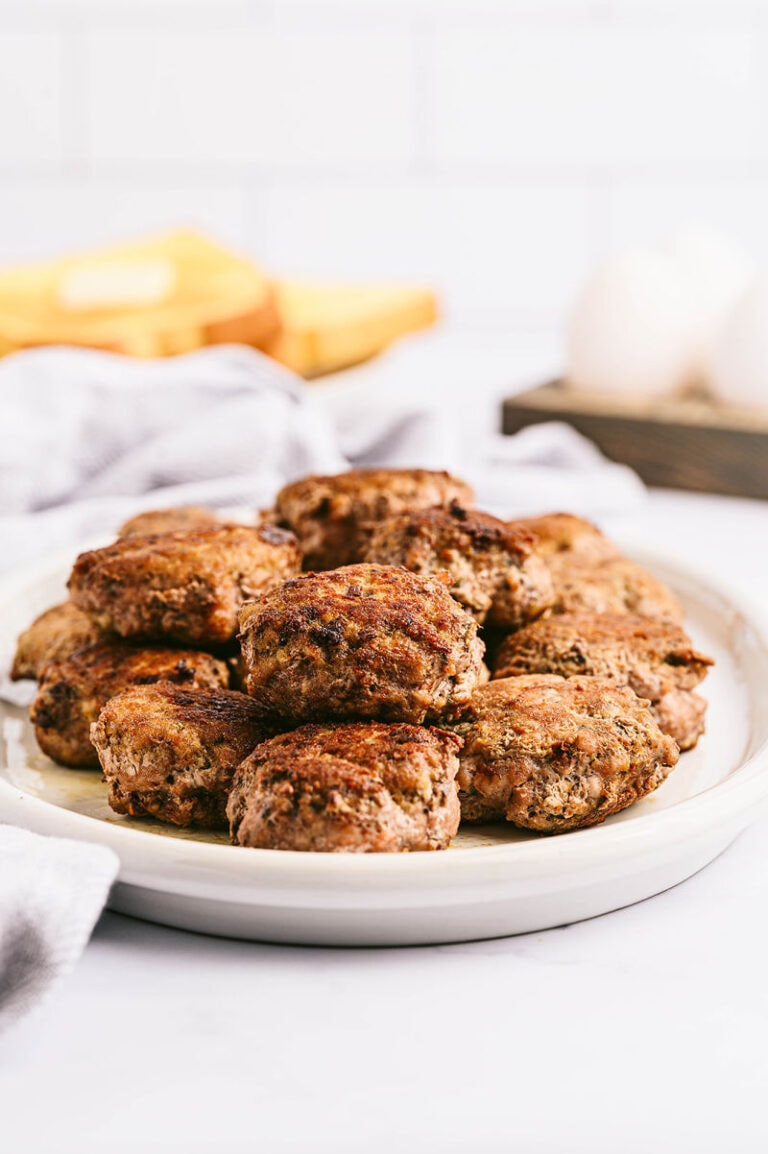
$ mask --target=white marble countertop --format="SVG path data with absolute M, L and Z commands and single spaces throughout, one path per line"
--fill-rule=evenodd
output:
M 756 1150 L 768 1149 L 768 1124 L 760 1093 L 768 1081 L 768 986 L 765 979 L 768 894 L 768 818 L 762 817 L 719 859 L 693 879 L 647 902 L 591 921 L 512 939 L 403 950 L 327 950 L 251 944 L 205 938 L 105 914 L 78 968 L 37 1012 L 0 1043 L 0 1113 L 4 1150 L 87 1154 L 256 1149 L 267 1152 L 446 1151 L 622 1152 Z M 659 547 L 673 546 L 752 597 L 762 597 L 768 548 L 768 504 L 659 493 L 633 519 L 633 531 Z

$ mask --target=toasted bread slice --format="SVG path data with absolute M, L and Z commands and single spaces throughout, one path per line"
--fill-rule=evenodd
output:
M 48 264 L 0 271 L 0 353 L 37 345 L 66 344 L 92 347 L 147 358 L 185 352 L 210 344 L 233 341 L 263 347 L 276 336 L 280 323 L 274 295 L 268 281 L 254 265 L 193 231 L 180 231 Z
M 430 325 L 437 319 L 437 301 L 434 293 L 427 289 L 393 286 L 355 285 L 323 285 L 285 280 L 275 282 L 277 305 L 281 320 L 281 330 L 265 345 L 265 351 L 277 360 L 306 377 L 317 376 L 364 361 L 382 350 L 395 338 Z

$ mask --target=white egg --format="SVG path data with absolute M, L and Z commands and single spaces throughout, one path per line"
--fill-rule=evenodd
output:
M 768 408 L 768 278 L 760 278 L 744 293 L 731 312 L 723 328 L 712 357 L 710 372 L 710 388 L 721 401 L 752 407 Z
M 750 261 L 745 252 L 725 237 L 715 232 L 688 228 L 676 233 L 663 250 L 672 259 L 689 282 L 688 298 L 695 330 L 695 346 L 696 369 L 699 377 L 709 376 L 709 364 L 720 333 L 731 309 L 747 288 L 752 274 Z
M 687 280 L 668 256 L 650 251 L 636 250 L 610 261 L 593 276 L 579 295 L 572 310 L 567 335 L 567 379 L 573 386 L 595 391 L 643 397 L 673 392 L 688 383 L 693 372 L 695 338 Z

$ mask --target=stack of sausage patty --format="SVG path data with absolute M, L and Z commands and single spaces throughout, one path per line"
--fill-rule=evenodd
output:
M 474 509 L 471 488 L 449 474 L 420 470 L 371 470 L 302 479 L 286 487 L 256 527 L 220 521 L 210 510 L 189 508 L 146 513 L 124 525 L 115 544 L 79 556 L 69 579 L 70 601 L 45 612 L 20 638 L 12 675 L 40 681 L 31 716 L 42 751 L 65 766 L 102 768 L 113 810 L 188 827 L 229 830 L 234 845 L 332 853 L 445 849 L 464 822 L 507 821 L 524 829 L 554 834 L 598 823 L 656 788 L 703 731 L 706 702 L 694 692 L 712 661 L 695 650 L 682 628 L 680 604 L 651 574 L 626 559 L 594 526 L 564 513 L 508 523 Z

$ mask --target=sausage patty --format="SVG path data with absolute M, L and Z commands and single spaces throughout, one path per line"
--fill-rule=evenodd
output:
M 250 752 L 271 733 L 257 704 L 246 695 L 221 689 L 190 689 L 163 681 L 155 684 L 131 686 L 109 700 L 89 731 L 108 785 L 108 804 L 118 813 L 134 816 L 149 815 L 177 826 L 227 829 L 226 804 L 235 769 Z
M 627 687 L 618 687 L 605 679 L 540 674 L 497 680 L 479 688 L 456 730 L 464 739 L 458 778 L 463 819 L 471 821 L 505 819 L 522 828 L 551 834 L 597 824 L 660 786 L 680 755 L 674 740 L 661 732 L 646 703 Z
M 568 677 L 576 675 L 603 677 L 620 686 L 627 685 L 640 696 L 650 700 L 660 729 L 674 738 L 682 750 L 692 748 L 703 731 L 706 702 L 691 691 L 702 681 L 714 661 L 695 649 L 685 631 L 676 624 L 632 615 L 580 613 L 555 616 L 537 621 L 506 638 L 495 658 L 493 678 L 503 678 L 529 674 L 550 673 Z
M 404 724 L 356 723 L 333 725 L 309 725 L 270 740 L 257 747 L 236 772 L 227 810 L 233 844 L 262 848 L 319 852 L 395 852 L 445 849 L 459 828 L 459 806 L 455 782 L 460 742 L 452 733 Z
M 596 562 L 621 555 L 618 547 L 593 524 L 588 521 L 569 513 L 553 513 L 535 517 L 525 518 L 509 522 L 513 527 L 525 529 L 534 534 L 540 554 L 546 557 L 568 554 L 572 558 L 579 557 L 586 561 Z
M 483 512 L 467 510 L 455 503 L 448 507 L 404 511 L 379 523 L 373 532 L 366 554 L 366 560 L 373 563 L 402 566 L 413 572 L 430 576 L 447 570 L 451 578 L 450 592 L 481 624 L 485 621 L 500 628 L 513 629 L 539 616 L 553 601 L 552 581 L 546 564 L 535 550 L 535 537 Z
M 473 491 L 466 483 L 448 473 L 416 469 L 361 469 L 330 476 L 309 476 L 285 486 L 277 495 L 276 510 L 281 521 L 296 533 L 304 551 L 304 569 L 330 569 L 362 560 L 371 529 L 375 524 L 405 509 L 434 507 L 455 502 L 470 507 L 474 500 Z
M 215 528 L 124 539 L 104 548 L 82 554 L 76 562 L 68 584 L 74 603 L 93 616 L 99 625 L 124 637 L 137 637 L 206 646 L 226 644 L 236 635 L 240 603 L 276 586 L 300 570 L 301 556 L 295 536 L 279 528 L 224 525 Z
M 186 531 L 213 527 L 222 523 L 222 519 L 210 509 L 201 506 L 189 505 L 142 512 L 127 520 L 119 529 L 117 535 L 118 539 L 136 536 L 144 536 L 179 531 Z
M 166 680 L 189 687 L 214 688 L 227 687 L 228 670 L 225 662 L 198 651 L 152 647 L 139 647 L 123 642 L 98 643 L 80 651 L 65 659 L 48 663 L 44 668 L 30 715 L 40 748 L 55 761 L 73 767 L 98 767 L 99 761 L 90 739 L 90 727 L 108 700 L 128 686 Z
M 18 638 L 16 651 L 10 675 L 13 680 L 29 678 L 37 679 L 47 661 L 61 659 L 104 638 L 104 631 L 85 613 L 70 601 L 66 601 L 42 612 Z
M 421 723 L 467 702 L 480 677 L 483 651 L 475 620 L 458 605 L 441 582 L 392 567 L 360 564 L 298 577 L 242 607 L 240 636 L 246 671 L 246 687 L 272 714 L 296 725 L 315 720 L 360 718 Z
M 605 613 L 620 614 L 624 613 L 681 623 L 683 615 L 682 606 L 669 588 L 643 567 L 622 557 L 607 558 L 596 562 L 575 558 L 566 552 L 549 558 L 549 565 L 555 592 L 553 613 Z

